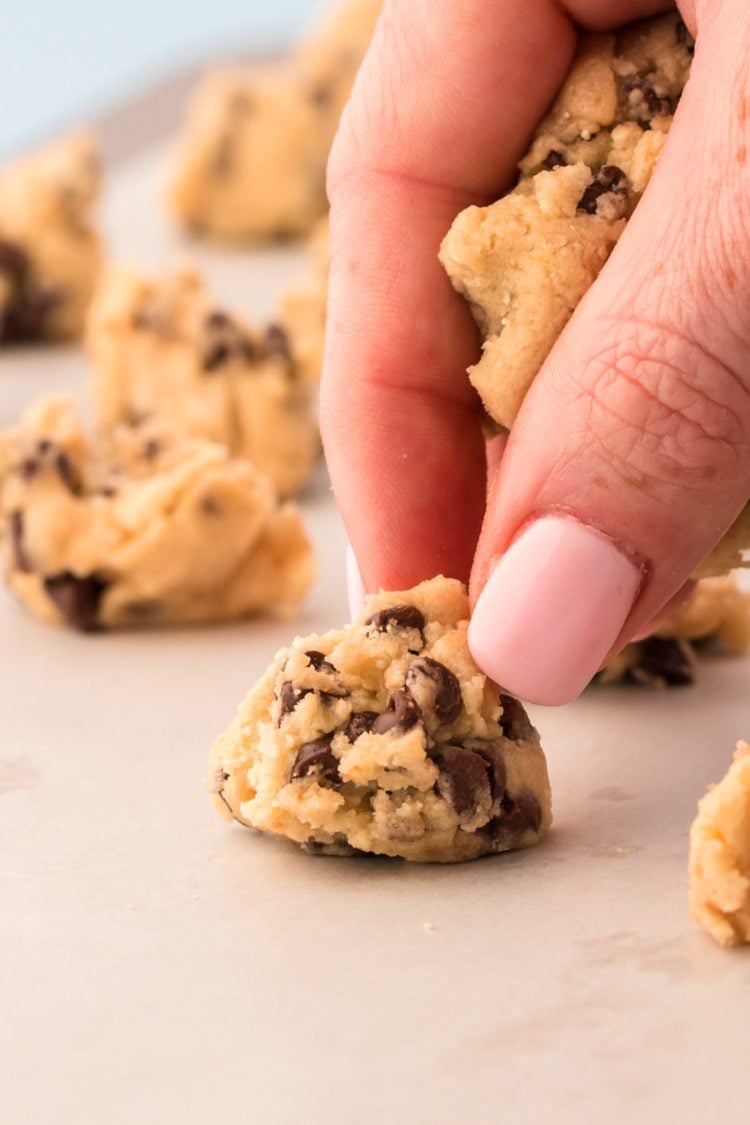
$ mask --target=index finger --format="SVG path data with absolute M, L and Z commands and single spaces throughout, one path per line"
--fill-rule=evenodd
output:
M 560 85 L 573 55 L 576 35 L 570 16 L 553 0 L 388 0 L 341 126 L 329 167 L 332 234 L 332 261 L 325 368 L 321 399 L 323 437 L 335 494 L 367 588 L 406 588 L 437 572 L 467 580 L 484 510 L 485 460 L 478 401 L 464 374 L 478 352 L 477 334 L 465 303 L 455 295 L 436 258 L 440 242 L 456 214 L 467 204 L 487 202 L 508 184 L 531 132 Z M 665 6 L 657 0 L 631 0 L 620 4 L 579 0 L 579 8 L 598 12 L 602 24 L 617 13 L 622 21 Z

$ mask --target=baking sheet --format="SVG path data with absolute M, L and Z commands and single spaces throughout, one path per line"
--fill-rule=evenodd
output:
M 228 1118 L 271 1125 L 481 1121 L 568 1122 L 746 1122 L 750 1085 L 750 951 L 721 951 L 687 919 L 687 835 L 697 798 L 725 770 L 736 738 L 750 736 L 750 661 L 715 658 L 703 663 L 697 687 L 671 693 L 599 688 L 564 710 L 532 709 L 548 754 L 557 818 L 550 839 L 534 850 L 443 869 L 377 860 L 315 858 L 220 821 L 201 788 L 208 747 L 274 652 L 293 633 L 329 628 L 346 620 L 342 529 L 323 478 L 303 505 L 319 556 L 319 581 L 293 626 L 261 620 L 216 628 L 82 637 L 42 626 L 0 593 L 0 1063 L 2 1122 L 184 1123 L 191 1125 Z M 166 224 L 158 205 L 166 150 L 161 144 L 116 166 L 104 220 L 114 255 L 149 267 L 193 259 L 205 269 L 216 292 L 261 319 L 271 312 L 279 287 L 300 265 L 295 247 L 247 254 L 188 244 Z M 53 388 L 85 395 L 85 362 L 78 349 L 32 350 L 0 357 L 0 422 L 10 422 L 34 395 Z

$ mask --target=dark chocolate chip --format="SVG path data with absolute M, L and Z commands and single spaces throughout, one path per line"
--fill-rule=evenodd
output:
M 13 556 L 13 565 L 19 572 L 30 573 L 34 571 L 24 541 L 24 520 L 22 511 L 13 511 L 10 516 L 10 534 Z
M 461 690 L 457 677 L 443 664 L 429 657 L 421 657 L 412 662 L 406 673 L 405 684 L 418 704 L 426 718 L 433 712 L 441 726 L 455 722 L 461 712 L 462 704 Z
M 325 658 L 324 654 L 315 650 L 310 650 L 305 652 L 311 666 L 316 671 L 321 671 L 327 673 L 337 673 L 335 667 L 329 662 Z
M 676 40 L 679 45 L 684 46 L 691 55 L 694 53 L 695 41 L 684 21 L 678 17 L 676 24 Z
M 652 84 L 642 79 L 633 79 L 625 82 L 623 88 L 626 100 L 627 108 L 641 120 L 648 121 L 657 116 L 669 114 L 672 108 L 669 99 L 665 96 L 659 94 Z
M 200 504 L 200 509 L 203 514 L 210 516 L 216 516 L 221 514 L 221 508 L 217 501 L 211 496 L 202 497 Z
M 489 765 L 482 755 L 465 746 L 447 744 L 442 747 L 439 760 L 440 774 L 437 783 L 438 790 L 444 798 L 454 809 L 460 818 L 471 820 L 482 808 L 489 817 L 493 802 Z
M 491 793 L 494 801 L 500 801 L 504 793 L 506 784 L 506 767 L 501 742 L 474 738 L 464 740 L 462 744 L 463 748 L 479 756 L 487 765 Z
M 312 689 L 296 688 L 289 680 L 282 684 L 279 695 L 280 705 L 280 712 L 279 723 L 289 713 L 293 711 L 300 700 L 311 693 Z
M 205 318 L 205 329 L 207 338 L 203 355 L 203 371 L 209 374 L 232 360 L 241 359 L 249 363 L 254 361 L 257 357 L 256 349 L 250 340 L 226 312 L 214 310 Z
M 62 450 L 57 453 L 54 463 L 56 472 L 62 481 L 73 495 L 80 495 L 82 491 L 82 484 L 79 476 L 72 464 L 68 455 L 65 451 Z
M 628 669 L 627 678 L 636 683 L 671 687 L 693 685 L 695 678 L 695 663 L 691 648 L 686 642 L 675 638 L 650 637 L 638 643 L 638 649 L 635 661 Z
M 605 165 L 584 192 L 578 205 L 578 210 L 590 214 L 596 214 L 598 201 L 602 196 L 611 193 L 624 195 L 627 189 L 627 183 L 625 173 L 615 165 Z
M 500 698 L 503 710 L 500 722 L 503 734 L 512 741 L 526 741 L 534 735 L 534 728 L 521 702 L 514 697 L 501 693 Z
M 378 713 L 371 711 L 352 712 L 343 732 L 349 741 L 353 743 L 363 734 L 371 731 L 375 722 L 378 717 Z
M 536 797 L 530 791 L 523 791 L 512 797 L 506 793 L 502 798 L 500 815 L 493 819 L 489 827 L 496 839 L 502 839 L 512 843 L 518 841 L 527 830 L 538 832 L 541 824 L 542 817 L 541 808 Z
M 312 104 L 319 108 L 327 108 L 331 102 L 331 92 L 329 88 L 321 84 L 314 87 L 311 91 L 309 96 Z
M 366 620 L 365 624 L 374 628 L 380 632 L 386 632 L 390 630 L 404 630 L 413 629 L 422 632 L 425 625 L 425 618 L 418 608 L 412 605 L 399 604 L 377 612 L 372 615 Z
M 404 732 L 419 722 L 422 716 L 419 707 L 410 692 L 404 688 L 390 694 L 386 710 L 377 716 L 371 727 L 373 733 L 382 735 L 394 730 Z
M 17 244 L 4 239 L 0 238 L 0 272 L 6 275 L 15 283 L 19 283 L 29 271 L 30 265 L 29 259 L 25 251 Z
M 67 453 L 49 439 L 43 438 L 38 441 L 33 455 L 23 460 L 19 467 L 19 472 L 22 478 L 27 481 L 31 480 L 44 468 L 51 468 L 74 496 L 82 493 L 82 482 Z
M 331 750 L 332 735 L 330 734 L 303 745 L 298 752 L 290 776 L 290 782 L 313 774 L 318 782 L 326 782 L 330 784 L 340 784 L 341 780 L 338 767 L 338 760 Z
M 286 361 L 291 361 L 292 355 L 289 336 L 284 327 L 276 323 L 271 323 L 266 329 L 264 341 L 266 351 L 270 354 L 277 354 L 283 357 Z
M 67 571 L 44 579 L 44 588 L 50 600 L 54 603 L 71 626 L 83 632 L 97 631 L 101 626 L 97 616 L 101 598 L 108 584 L 96 575 L 79 577 Z
M 151 461 L 155 460 L 158 457 L 162 450 L 162 443 L 156 439 L 151 438 L 146 441 L 143 446 L 143 454 L 146 460 Z
M 227 328 L 235 328 L 231 317 L 225 311 L 219 310 L 213 310 L 208 315 L 206 319 L 206 324 L 210 329 Z
M 567 162 L 564 155 L 557 150 L 551 149 L 545 158 L 542 163 L 542 168 L 546 170 L 553 170 L 558 167 L 565 166 Z

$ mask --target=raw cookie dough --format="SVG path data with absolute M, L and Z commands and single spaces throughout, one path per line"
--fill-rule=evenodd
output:
M 195 230 L 228 239 L 296 234 L 309 230 L 326 209 L 325 174 L 328 155 L 342 111 L 375 26 L 383 0 L 348 0 L 335 6 L 285 62 L 263 68 L 234 67 L 209 72 L 197 90 L 188 113 L 170 193 L 171 206 L 180 220 Z
M 687 602 L 662 622 L 652 636 L 629 645 L 599 674 L 598 681 L 604 683 L 627 682 L 659 687 L 685 686 L 694 683 L 696 668 L 695 648 L 699 652 L 708 644 L 736 654 L 742 654 L 750 648 L 750 595 L 741 589 L 733 575 L 700 580 Z
M 313 554 L 297 510 L 291 505 L 278 506 L 272 484 L 245 460 L 230 458 L 224 447 L 200 440 L 174 439 L 157 425 L 113 431 L 107 447 L 93 448 L 87 441 L 70 400 L 47 397 L 28 410 L 21 426 L 0 436 L 0 525 L 6 558 L 6 583 L 37 618 L 87 631 L 111 627 L 215 621 L 271 609 L 285 614 L 294 610 L 312 583 Z
M 101 262 L 102 252 L 99 237 L 93 225 L 92 210 L 99 191 L 100 179 L 95 143 L 88 134 L 74 134 L 0 170 L 0 343 L 64 339 L 80 335 Z
M 750 744 L 739 741 L 730 770 L 717 785 L 711 787 L 698 804 L 698 813 L 692 825 L 690 835 L 690 916 L 721 945 L 731 946 L 750 941 Z
M 319 382 L 322 370 L 328 290 L 328 279 L 330 259 L 329 238 L 329 223 L 327 215 L 315 227 L 308 241 L 306 269 L 284 292 L 279 303 L 277 318 L 278 324 L 286 333 L 289 343 L 289 349 L 301 378 L 312 386 Z
M 300 378 L 284 332 L 273 326 L 264 335 L 250 330 L 240 319 L 217 307 L 195 272 L 181 271 L 152 280 L 122 267 L 109 271 L 92 308 L 86 340 L 92 357 L 92 385 L 96 420 L 102 431 L 151 416 L 162 417 L 177 431 L 225 444 L 233 455 L 247 457 L 287 496 L 308 482 L 319 457 L 319 436 L 309 391 Z
M 457 581 L 439 577 L 400 594 L 383 592 L 369 598 L 360 619 L 346 628 L 296 640 L 278 653 L 272 665 L 242 704 L 233 723 L 212 748 L 209 784 L 218 811 L 258 830 L 284 836 L 313 852 L 341 855 L 371 853 L 420 861 L 454 862 L 537 843 L 551 823 L 550 793 L 545 760 L 538 736 L 519 701 L 505 695 L 476 668 L 466 646 L 469 606 L 465 588 Z
M 605 263 L 647 185 L 661 151 L 691 67 L 693 43 L 680 17 L 675 13 L 627 27 L 616 35 L 584 36 L 569 75 L 555 103 L 538 128 L 527 156 L 520 162 L 520 181 L 512 192 L 488 207 L 469 207 L 458 216 L 443 242 L 439 256 L 455 288 L 468 299 L 483 337 L 482 358 L 468 372 L 492 420 L 510 429 L 527 391 L 567 321 Z M 694 576 L 707 578 L 750 563 L 750 513 L 749 507 Z

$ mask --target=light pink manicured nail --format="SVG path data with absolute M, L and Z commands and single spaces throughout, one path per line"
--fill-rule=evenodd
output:
M 469 630 L 469 645 L 473 656 L 484 672 L 510 692 L 534 703 L 556 706 L 577 697 L 597 671 L 617 637 L 633 605 L 643 578 L 642 571 L 607 537 L 573 519 L 547 516 L 530 525 L 498 561 L 476 603 Z
M 356 619 L 363 609 L 365 598 L 365 590 L 358 564 L 351 545 L 347 545 L 346 556 L 346 572 L 347 590 L 350 614 L 352 620 Z

